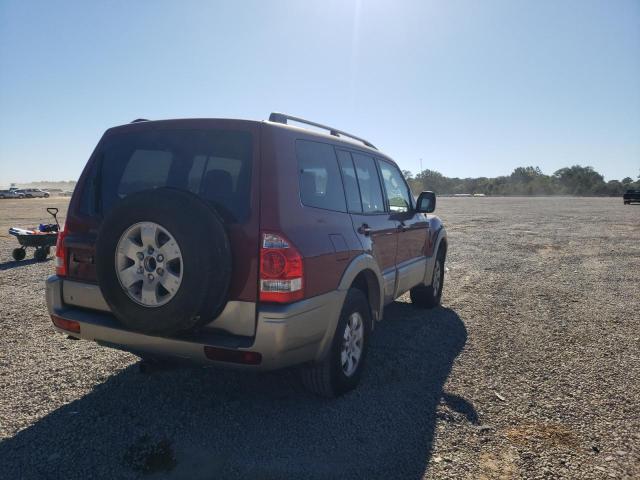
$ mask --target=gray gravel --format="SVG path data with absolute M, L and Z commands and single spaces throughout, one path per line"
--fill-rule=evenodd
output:
M 386 309 L 386 320 L 375 332 L 367 373 L 360 389 L 338 400 L 320 400 L 305 392 L 292 372 L 257 375 L 199 368 L 167 370 L 144 376 L 136 370 L 137 357 L 53 333 L 45 308 L 43 281 L 53 268 L 53 262 L 15 264 L 8 259 L 16 241 L 5 233 L 9 225 L 26 225 L 45 219 L 44 207 L 55 202 L 66 206 L 66 200 L 0 200 L 0 477 L 7 478 L 368 478 L 589 478 L 640 478 L 640 287 L 640 206 L 623 206 L 621 199 L 525 198 L 440 198 L 437 211 L 449 228 L 450 246 L 443 308 L 428 312 L 414 308 L 405 296 Z

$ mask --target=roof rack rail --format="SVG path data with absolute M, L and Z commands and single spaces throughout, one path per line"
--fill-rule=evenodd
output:
M 337 137 L 342 136 L 350 138 L 361 142 L 368 147 L 378 150 L 375 146 L 366 140 L 343 131 L 298 117 L 282 113 L 272 112 L 269 117 L 269 121 L 283 124 L 287 124 L 288 120 L 313 126 L 322 129 L 327 130 L 331 133 L 329 134 Z
M 134 120 L 129 123 L 136 123 L 145 121 L 149 121 L 148 119 L 142 118 L 138 118 Z

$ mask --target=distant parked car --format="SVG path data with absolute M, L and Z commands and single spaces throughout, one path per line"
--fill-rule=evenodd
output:
M 627 190 L 623 195 L 623 201 L 625 205 L 633 203 L 640 203 L 640 190 Z
M 16 187 L 12 187 L 8 190 L 11 192 L 17 195 L 17 198 L 25 198 L 25 196 L 24 192 Z
M 11 198 L 21 198 L 21 194 L 17 193 L 17 191 L 13 190 L 0 190 L 0 199 Z
M 26 198 L 47 198 L 50 196 L 49 192 L 39 189 L 32 188 L 30 189 L 25 189 L 19 190 L 17 191 L 23 193 Z

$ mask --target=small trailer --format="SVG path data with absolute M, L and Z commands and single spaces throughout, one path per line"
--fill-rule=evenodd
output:
M 49 214 L 53 217 L 55 224 L 41 224 L 38 228 L 29 230 L 15 227 L 9 228 L 9 233 L 17 238 L 20 247 L 15 248 L 12 252 L 13 260 L 20 261 L 26 257 L 26 248 L 35 248 L 33 256 L 36 261 L 43 261 L 49 256 L 51 247 L 56 245 L 57 238 L 60 227 L 57 218 L 58 208 L 51 207 L 46 209 Z

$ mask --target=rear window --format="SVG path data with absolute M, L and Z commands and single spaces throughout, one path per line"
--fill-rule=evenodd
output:
M 346 212 L 345 199 L 341 178 L 334 149 L 331 145 L 299 139 L 296 143 L 296 148 L 299 170 L 300 197 L 303 204 L 307 206 L 342 212 Z
M 191 191 L 212 204 L 226 221 L 233 223 L 243 221 L 249 215 L 252 146 L 250 133 L 242 131 L 210 130 L 149 130 L 149 131 L 115 134 L 106 138 L 96 153 L 96 163 L 83 190 L 82 209 L 87 213 L 103 214 L 109 211 L 117 201 L 134 192 L 163 187 L 170 187 Z

